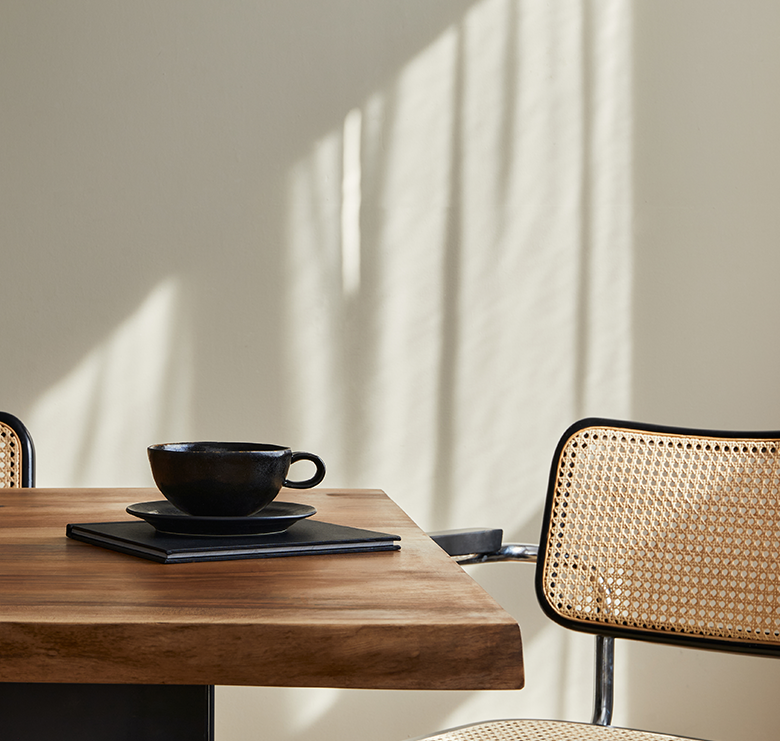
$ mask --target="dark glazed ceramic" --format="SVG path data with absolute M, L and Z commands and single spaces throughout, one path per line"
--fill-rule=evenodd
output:
M 146 521 L 158 531 L 167 534 L 198 536 L 252 536 L 283 532 L 300 520 L 316 514 L 316 509 L 312 506 L 300 504 L 274 501 L 267 505 L 256 515 L 233 517 L 203 517 L 187 515 L 166 500 L 138 503 L 127 507 L 126 511 L 130 514 Z
M 153 445 L 148 448 L 148 455 L 155 482 L 166 499 L 188 515 L 214 517 L 237 517 L 253 515 L 271 502 L 282 487 L 297 488 L 310 488 L 320 483 L 325 475 L 325 465 L 318 456 L 304 452 L 294 452 L 282 446 L 255 443 L 192 442 Z M 291 464 L 299 460 L 311 460 L 316 466 L 315 476 L 303 481 L 289 481 L 286 477 Z

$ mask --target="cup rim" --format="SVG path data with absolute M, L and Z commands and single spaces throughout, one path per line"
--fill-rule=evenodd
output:
M 275 444 L 244 442 L 197 441 L 190 442 L 160 443 L 148 446 L 149 452 L 153 451 L 177 454 L 209 454 L 218 453 L 222 455 L 232 455 L 258 453 L 281 453 L 292 450 L 289 447 Z

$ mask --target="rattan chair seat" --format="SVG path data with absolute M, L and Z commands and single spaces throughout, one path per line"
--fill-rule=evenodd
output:
M 502 720 L 481 723 L 454 729 L 426 737 L 424 741 L 696 741 L 695 739 L 606 726 L 549 720 Z

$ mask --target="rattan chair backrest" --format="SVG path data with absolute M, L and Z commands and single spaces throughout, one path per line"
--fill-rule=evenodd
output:
M 20 420 L 11 414 L 0 412 L 0 488 L 23 487 L 34 486 L 34 450 L 31 436 Z
M 9 487 L 21 487 L 21 467 L 19 464 L 21 445 L 19 438 L 15 431 L 8 425 L 0 422 L 0 487 L 4 488 Z
M 780 654 L 780 434 L 707 432 L 603 420 L 583 420 L 570 428 L 559 443 L 552 466 L 536 579 L 537 594 L 547 615 L 567 627 L 596 633 L 747 653 Z

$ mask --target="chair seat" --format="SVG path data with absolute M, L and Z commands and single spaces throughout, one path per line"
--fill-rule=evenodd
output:
M 698 741 L 683 737 L 605 726 L 549 720 L 500 720 L 465 726 L 425 737 L 425 741 Z

